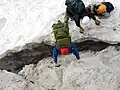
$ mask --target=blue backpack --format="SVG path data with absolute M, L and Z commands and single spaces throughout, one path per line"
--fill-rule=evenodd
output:
M 101 2 L 107 6 L 107 12 L 109 13 L 113 11 L 114 9 L 114 7 L 112 3 L 108 2 Z

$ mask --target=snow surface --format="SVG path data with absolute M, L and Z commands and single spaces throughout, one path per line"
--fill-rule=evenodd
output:
M 73 55 L 74 54 L 62 57 L 64 56 L 59 56 L 58 62 L 59 60 L 59 62 L 62 66 L 58 68 L 54 67 L 54 64 L 51 58 L 49 57 L 42 60 L 36 65 L 30 64 L 32 65 L 27 65 L 20 71 L 18 75 L 4 71 L 0 71 L 0 90 L 120 90 L 120 51 L 118 51 L 114 48 L 116 47 L 110 47 L 106 49 L 99 52 L 95 54 L 91 52 L 81 52 L 81 57 L 80 61 L 77 61 Z M 112 53 L 111 51 L 112 49 Z
M 1 0 L 0 3 L 0 38 L 0 54 L 4 52 L 9 49 L 11 49 L 18 46 L 22 46 L 26 44 L 26 43 L 33 42 L 37 41 L 40 42 L 49 34 L 51 34 L 51 24 L 55 18 L 65 11 L 64 0 L 44 0 L 45 1 L 41 0 Z
M 40 42 L 45 41 L 45 42 L 50 44 L 53 43 L 52 40 L 52 36 L 51 34 L 52 30 L 51 25 L 56 21 L 64 16 L 66 6 L 64 5 L 65 1 L 65 0 L 41 0 L 1 0 L 0 3 L 0 55 L 6 51 L 13 48 L 20 47 L 20 48 L 27 43 L 34 42 Z M 111 2 L 116 6 L 115 10 L 113 11 L 111 16 L 109 19 L 101 20 L 101 26 L 98 26 L 94 25 L 93 21 L 91 21 L 91 29 L 87 30 L 85 35 L 80 34 L 78 29 L 73 21 L 71 22 L 70 20 L 69 24 L 70 28 L 70 32 L 73 41 L 77 41 L 79 42 L 86 39 L 96 39 L 106 41 L 104 42 L 115 43 L 120 42 L 120 29 L 119 31 L 120 25 L 120 7 L 119 5 L 120 1 L 118 0 L 108 0 Z M 83 0 L 83 2 L 87 5 L 91 3 L 101 2 L 99 1 L 101 0 Z M 116 28 L 116 31 L 113 30 L 113 28 Z
M 80 61 L 77 61 L 73 55 L 64 56 L 59 56 L 58 61 L 63 65 L 59 68 L 55 68 L 53 62 L 51 58 L 47 58 L 40 61 L 35 67 L 33 64 L 29 65 L 27 65 L 20 71 L 18 75 L 2 70 L 0 72 L 0 90 L 55 90 L 53 89 L 60 90 L 120 90 L 120 51 L 115 49 L 115 47 L 110 47 L 97 53 L 87 52 L 86 53 L 82 52 L 80 53 L 81 57 Z M 64 14 L 65 10 L 65 6 L 64 4 L 65 0 L 0 0 L 0 54 L 4 53 L 6 51 L 15 47 L 21 47 L 27 43 L 32 42 L 42 42 L 43 40 L 47 43 L 51 44 L 52 43 L 51 26 L 53 23 L 59 19 L 63 19 Z M 120 6 L 119 7 L 120 1 L 118 0 L 108 0 L 111 2 L 115 5 L 115 9 L 112 13 L 111 17 L 107 19 L 103 20 L 101 20 L 101 26 L 95 26 L 92 20 L 90 29 L 85 31 L 85 35 L 80 34 L 78 28 L 76 27 L 74 22 L 70 21 L 69 20 L 70 29 L 70 33 L 72 37 L 72 40 L 75 41 L 80 42 L 87 39 L 102 40 L 102 41 L 112 43 L 116 43 L 120 42 Z M 84 1 L 87 6 L 90 2 L 91 3 L 99 2 L 101 0 L 84 0 Z M 116 30 L 115 32 L 113 29 L 114 27 Z
M 24 77 L 11 73 L 4 70 L 3 70 L 1 71 L 0 72 L 0 90 L 25 90 L 25 88 L 27 84 L 26 79 L 25 81 Z

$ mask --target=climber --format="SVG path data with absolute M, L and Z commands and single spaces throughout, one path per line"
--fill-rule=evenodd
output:
M 100 21 L 96 19 L 95 15 L 90 12 L 87 11 L 84 4 L 81 0 L 66 0 L 65 4 L 67 7 L 66 8 L 66 12 L 69 17 L 73 20 L 75 21 L 76 25 L 76 26 L 80 28 L 80 33 L 83 33 L 84 31 L 84 30 L 81 25 L 80 22 L 80 20 L 84 18 L 86 16 L 88 16 L 90 19 L 89 20 L 92 18 L 95 22 L 96 25 L 100 25 Z
M 111 15 L 110 14 L 114 9 L 114 8 L 113 4 L 109 2 L 105 2 L 105 0 L 104 1 L 98 4 L 91 4 L 86 7 L 87 11 L 97 16 L 101 19 L 103 18 L 107 18 Z
M 58 22 L 58 23 L 52 25 L 54 37 L 55 39 L 54 43 L 55 41 L 55 45 L 53 49 L 53 59 L 55 63 L 55 67 L 59 67 L 60 65 L 59 63 L 58 65 L 57 58 L 59 54 L 64 55 L 68 55 L 71 51 L 76 57 L 78 61 L 80 58 L 79 53 L 76 47 L 76 45 L 71 42 L 71 37 L 69 35 L 68 20 L 68 16 L 67 19 L 66 18 L 63 24 L 59 19 Z

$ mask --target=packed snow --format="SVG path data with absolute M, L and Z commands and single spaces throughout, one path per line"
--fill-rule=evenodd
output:
M 0 55 L 7 51 L 8 50 L 15 48 L 20 47 L 20 48 L 27 43 L 34 42 L 40 42 L 44 41 L 47 43 L 51 44 L 52 42 L 52 34 L 51 36 L 52 29 L 51 27 L 53 23 L 59 19 L 61 19 L 64 15 L 66 7 L 64 3 L 65 3 L 65 0 L 43 0 L 1 0 L 0 3 L 0 39 Z M 111 2 L 116 6 L 115 9 L 112 13 L 111 17 L 107 19 L 103 20 L 101 20 L 101 26 L 96 26 L 91 19 L 91 25 L 90 29 L 85 31 L 85 35 L 80 34 L 78 29 L 73 21 L 71 22 L 70 20 L 69 24 L 70 28 L 70 32 L 73 42 L 77 40 L 79 42 L 86 39 L 86 38 L 91 39 L 95 39 L 100 40 L 111 43 L 116 43 L 120 42 L 120 34 L 119 36 L 120 30 L 119 32 L 120 24 L 120 18 L 119 20 L 120 14 L 120 9 L 119 5 L 120 1 L 119 0 L 113 1 L 115 0 L 108 0 Z M 83 0 L 86 6 L 91 3 L 101 2 L 98 0 Z
M 73 55 L 64 56 L 59 56 L 58 62 L 59 60 L 59 62 L 62 66 L 58 68 L 54 67 L 54 64 L 51 58 L 49 57 L 42 60 L 36 65 L 30 64 L 32 65 L 27 65 L 20 71 L 18 75 L 4 71 L 0 71 L 0 90 L 119 90 L 120 88 L 120 69 L 119 71 L 120 65 L 120 51 L 118 51 L 114 48 L 116 47 L 108 47 L 108 48 L 97 53 L 96 54 L 88 52 L 81 52 L 80 54 L 82 58 L 80 59 L 82 60 L 77 61 Z M 112 49 L 112 53 L 111 51 Z
M 0 72 L 0 90 L 120 90 L 120 51 L 113 47 L 109 47 L 97 53 L 87 52 L 80 52 L 81 59 L 78 62 L 73 55 L 63 56 L 59 56 L 58 60 L 61 65 L 62 66 L 58 68 L 54 67 L 54 64 L 51 57 L 46 58 L 40 61 L 36 66 L 32 64 L 31 65 L 27 65 L 17 74 L 16 74 L 2 70 Z M 25 43 L 35 42 L 39 42 L 39 43 L 43 41 L 48 44 L 52 45 L 52 33 L 51 35 L 52 30 L 51 25 L 59 19 L 63 20 L 64 15 L 66 6 L 64 4 L 66 0 L 1 0 L 0 3 L 0 55 L 8 50 L 20 47 L 20 50 Z M 85 34 L 80 34 L 78 29 L 73 21 L 69 21 L 70 33 L 73 42 L 80 42 L 88 39 L 93 40 L 101 40 L 101 41 L 113 44 L 120 42 L 120 5 L 119 7 L 120 1 L 118 0 L 109 0 L 115 6 L 115 10 L 111 13 L 111 17 L 107 19 L 101 20 L 101 25 L 97 27 L 91 19 L 90 25 L 91 23 L 90 28 L 85 30 Z M 101 1 L 99 0 L 82 0 L 87 5 L 91 3 L 96 3 Z

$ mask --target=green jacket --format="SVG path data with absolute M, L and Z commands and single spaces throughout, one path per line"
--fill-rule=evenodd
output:
M 76 14 L 77 14 L 81 15 L 85 10 L 85 6 L 82 0 L 66 0 L 65 3 L 65 4 L 67 7 L 67 9 L 72 9 L 72 11 Z
M 65 15 L 64 22 L 61 22 L 59 19 L 58 21 L 55 25 L 55 23 L 52 25 L 54 37 L 55 39 L 55 41 L 57 48 L 65 47 L 69 47 L 70 43 L 71 43 L 71 39 L 69 35 L 69 31 L 68 22 L 68 17 L 69 16 Z

